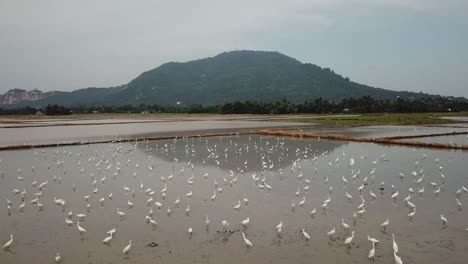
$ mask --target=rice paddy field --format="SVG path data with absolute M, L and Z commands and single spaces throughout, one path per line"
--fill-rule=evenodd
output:
M 0 247 L 0 263 L 264 263 L 368 263 L 396 263 L 398 258 L 404 263 L 465 263 L 468 258 L 468 214 L 465 206 L 468 202 L 467 152 L 459 150 L 419 148 L 317 139 L 264 136 L 246 133 L 206 137 L 200 136 L 188 137 L 184 135 L 171 139 L 10 150 L 0 151 Z M 446 128 L 409 127 L 364 128 L 343 128 L 348 135 L 373 136 L 413 135 L 415 129 L 428 133 L 440 131 Z M 44 142 L 44 135 L 36 136 L 30 128 L 18 128 L 2 138 L 4 144 L 20 142 L 21 138 L 13 135 L 20 129 L 34 142 Z M 132 137 L 129 133 L 120 135 L 116 133 L 99 134 L 100 137 Z M 455 141 L 466 139 L 463 135 L 445 139 Z M 79 140 L 91 140 L 96 135 L 91 133 Z M 132 124 L 136 129 L 147 124 Z M 245 127 L 258 127 L 254 124 Z

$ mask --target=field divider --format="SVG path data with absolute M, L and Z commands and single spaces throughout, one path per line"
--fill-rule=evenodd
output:
M 390 137 L 370 138 L 356 137 L 352 137 L 343 135 L 331 134 L 321 134 L 302 132 L 293 131 L 277 130 L 257 130 L 255 134 L 271 136 L 285 136 L 301 138 L 313 138 L 335 140 L 341 141 L 360 142 L 374 143 L 378 144 L 391 145 L 395 145 L 413 147 L 423 147 L 428 148 L 447 149 L 451 149 L 468 150 L 468 146 L 462 145 L 457 145 L 438 143 L 430 143 L 414 141 L 400 141 L 397 139 L 414 138 L 418 138 L 434 136 L 440 136 L 455 135 L 468 134 L 468 132 L 455 132 L 435 134 L 417 135 L 410 136 Z
M 404 136 L 369 138 L 359 137 L 353 137 L 336 134 L 319 134 L 293 130 L 271 129 L 267 130 L 242 130 L 237 132 L 213 133 L 196 135 L 176 136 L 139 137 L 135 138 L 112 139 L 95 141 L 64 142 L 60 143 L 32 144 L 26 144 L 6 146 L 0 146 L 0 151 L 30 149 L 86 145 L 97 144 L 120 143 L 165 140 L 171 140 L 185 138 L 199 138 L 216 137 L 240 135 L 253 135 L 251 134 L 270 136 L 279 136 L 303 138 L 315 138 L 341 141 L 358 142 L 372 143 L 388 145 L 395 145 L 413 147 L 419 147 L 443 149 L 451 149 L 468 150 L 468 146 L 438 143 L 429 143 L 414 141 L 400 141 L 400 139 L 405 139 L 457 135 L 468 134 L 468 132 L 455 132 L 431 134 Z
M 60 143 L 31 144 L 26 144 L 6 146 L 0 146 L 0 151 L 15 150 L 19 150 L 41 148 L 63 147 L 66 146 L 75 146 L 97 144 L 120 143 L 139 142 L 146 141 L 169 140 L 179 139 L 186 138 L 201 138 L 210 137 L 231 136 L 247 134 L 252 134 L 252 131 L 240 131 L 233 133 L 234 132 L 224 133 L 216 133 L 195 135 L 177 136 L 166 136 L 148 137 L 132 138 L 114 139 L 95 141 L 66 142 Z

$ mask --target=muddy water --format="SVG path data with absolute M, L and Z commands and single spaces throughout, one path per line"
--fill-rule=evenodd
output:
M 367 234 L 381 241 L 376 248 L 376 263 L 393 263 L 391 234 L 394 233 L 404 263 L 465 263 L 468 258 L 468 233 L 464 231 L 468 224 L 468 213 L 466 209 L 458 210 L 455 200 L 455 192 L 463 185 L 468 186 L 466 152 L 388 147 L 363 143 L 350 143 L 310 140 L 292 140 L 273 137 L 240 136 L 217 138 L 198 138 L 186 140 L 94 145 L 38 150 L 0 152 L 0 169 L 3 173 L 0 179 L 1 208 L 0 213 L 0 243 L 7 242 L 10 232 L 16 236 L 10 251 L 0 251 L 0 263 L 52 263 L 56 252 L 60 252 L 64 263 L 345 263 L 366 263 L 371 244 L 366 239 Z M 143 191 L 149 188 L 155 190 L 154 199 L 162 204 L 161 210 L 151 203 L 158 226 L 155 230 L 144 220 L 150 208 L 145 201 L 150 197 Z M 84 213 L 88 215 L 81 225 L 88 231 L 81 238 L 76 226 L 66 226 L 65 219 L 70 209 L 75 213 Z M 409 221 L 407 215 L 410 211 L 402 202 L 410 187 L 416 190 L 425 187 L 425 192 L 419 196 L 415 194 L 411 200 L 417 207 L 414 221 Z M 361 202 L 358 189 L 367 175 L 368 180 L 362 195 L 365 200 L 366 213 L 354 222 L 352 214 Z M 341 217 L 356 233 L 351 248 L 347 249 L 343 244 L 346 235 L 341 226 Z M 44 207 L 43 212 L 30 203 L 40 183 L 49 181 L 40 199 Z M 114 227 L 118 230 L 109 246 L 101 244 L 108 230 Z M 13 193 L 12 189 L 26 190 L 24 213 L 18 209 L 22 197 Z M 121 252 L 131 238 L 133 245 L 130 255 L 124 256 Z M 66 199 L 65 210 L 53 203 L 53 197 Z M 247 249 L 242 238 L 241 230 L 255 246 Z M 229 235 L 222 232 L 221 220 L 229 221 Z M 379 225 L 388 217 L 391 222 L 385 233 Z M 321 211 L 320 206 L 328 197 L 332 198 L 328 209 Z M 439 195 L 435 196 L 430 181 L 442 187 Z M 400 193 L 395 202 L 390 198 L 392 191 L 391 184 Z M 312 240 L 306 241 L 299 231 L 304 227 L 310 235 Z M 283 224 L 282 236 L 277 236 L 275 227 L 281 220 Z M 441 212 L 448 218 L 448 226 L 443 229 L 440 217 Z M 326 233 L 333 228 L 337 227 L 337 233 L 331 241 Z M 245 231 L 239 222 L 250 216 L 250 222 Z M 215 190 L 215 180 L 223 192 L 218 191 L 213 202 L 210 198 Z M 117 207 L 127 214 L 125 218 L 120 218 L 115 211 Z M 263 178 L 272 190 L 259 188 Z M 5 199 L 12 201 L 12 208 L 9 215 Z M 205 215 L 210 217 L 209 229 L 205 228 Z M 461 194 L 460 201 L 468 205 L 467 196 Z M 312 218 L 308 212 L 317 207 L 317 214 Z M 160 193 L 166 184 L 167 188 L 165 200 Z M 242 204 L 239 211 L 233 209 L 240 199 Z M 135 191 L 135 195 L 124 190 L 124 185 Z M 128 199 L 136 205 L 132 209 L 127 206 Z M 189 226 L 194 229 L 191 238 L 187 232 Z M 173 202 L 179 197 L 181 202 L 177 208 Z M 378 196 L 372 201 L 369 189 Z M 256 184 L 252 177 L 253 173 L 260 178 Z M 345 191 L 353 196 L 352 201 L 346 198 Z M 350 157 L 355 159 L 355 165 L 349 166 Z M 298 205 L 304 196 L 305 202 L 303 208 Z M 192 213 L 184 214 L 188 204 Z M 158 243 L 157 247 L 147 247 L 152 242 Z M 385 181 L 383 190 L 379 190 L 381 181 Z M 290 207 L 294 200 L 296 205 L 295 211 Z M 103 207 L 98 201 L 105 196 Z M 402 180 L 399 175 L 400 171 L 406 175 Z M 189 198 L 185 195 L 191 191 L 194 195 Z M 248 206 L 241 201 L 248 197 Z M 95 178 L 97 193 L 93 194 Z M 32 181 L 38 181 L 36 187 L 32 187 Z M 169 205 L 173 213 L 166 214 Z M 89 203 L 83 198 L 90 194 Z M 342 181 L 342 176 L 346 176 L 347 184 Z M 425 175 L 419 184 L 415 181 Z M 375 169 L 374 177 L 368 173 Z M 410 175 L 415 170 L 418 176 Z M 188 182 L 192 176 L 193 185 Z M 299 187 L 299 197 L 295 194 Z

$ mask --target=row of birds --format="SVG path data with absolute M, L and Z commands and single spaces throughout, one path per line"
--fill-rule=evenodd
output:
M 112 161 L 106 160 L 100 160 L 96 163 L 94 156 L 87 161 L 93 163 L 100 173 L 101 170 L 100 165 L 105 166 L 104 172 L 109 172 L 113 166 L 117 170 L 112 176 L 114 180 L 120 173 L 120 168 L 121 164 L 116 160 L 117 155 L 122 152 L 122 146 L 118 145 L 113 154 Z M 261 189 L 272 190 L 272 186 L 266 182 L 266 175 L 263 171 L 272 170 L 274 164 L 266 154 L 261 159 L 263 169 L 261 174 L 263 178 L 255 174 L 252 175 L 253 183 Z M 297 179 L 306 184 L 303 189 L 307 193 L 310 180 L 303 178 L 302 167 L 301 162 L 303 161 L 300 156 L 296 159 L 292 161 L 291 172 L 298 172 Z M 162 203 L 153 200 L 153 197 L 156 192 L 150 188 L 145 191 L 150 197 L 147 201 L 147 205 L 154 203 L 160 210 Z M 409 207 L 413 209 L 408 216 L 412 218 L 415 214 L 416 206 L 410 200 L 412 192 L 410 188 L 408 197 L 404 201 Z M 350 157 L 348 166 L 351 168 L 351 179 L 355 180 L 359 177 L 360 169 L 356 173 L 353 168 L 356 162 Z M 80 234 L 85 235 L 86 231 L 80 224 L 79 219 L 83 219 L 87 216 L 84 214 L 76 214 L 77 219 L 76 224 Z M 212 158 L 217 160 L 220 154 L 216 152 L 216 144 L 213 148 L 207 147 L 210 154 L 206 159 Z M 229 179 L 223 178 L 224 184 L 235 184 L 238 178 L 235 176 L 233 171 L 231 171 Z M 417 172 L 413 170 L 412 175 L 415 177 L 422 174 L 415 182 L 419 184 L 424 180 L 423 169 Z M 146 218 L 147 222 L 156 227 L 157 223 L 153 217 L 152 208 Z M 355 214 L 362 216 L 365 211 L 365 201 L 361 194 L 362 203 Z M 222 187 L 219 188 L 215 178 L 215 189 L 214 194 L 210 197 L 213 201 L 216 197 L 216 193 L 222 193 Z M 361 193 L 368 185 L 367 175 L 363 180 L 363 184 L 356 189 Z M 115 229 L 103 240 L 103 244 L 108 244 L 112 240 Z M 247 238 L 245 233 L 242 231 L 242 238 L 248 247 L 253 246 L 252 242 Z M 31 202 L 36 204 L 41 208 L 39 201 L 42 193 L 35 193 L 35 199 Z M 351 231 L 351 236 L 345 239 L 345 245 L 350 245 L 354 237 L 355 231 Z M 171 146 L 166 144 L 160 149 L 163 151 L 175 150 L 175 144 Z M 54 202 L 58 205 L 65 207 L 66 203 L 64 199 L 58 199 L 54 198 Z M 38 190 L 41 192 L 47 187 L 48 181 L 38 184 Z M 96 186 L 97 181 L 96 177 L 92 176 L 93 193 L 97 195 Z M 391 199 L 396 200 L 399 194 L 392 185 L 392 192 Z M 72 216 L 74 215 L 70 212 L 66 220 L 67 225 L 73 225 Z M 26 191 L 21 192 L 16 189 L 13 192 L 21 195 L 23 202 L 20 206 L 24 206 L 24 196 Z M 325 211 L 331 201 L 331 196 L 321 206 Z M 462 192 L 467 192 L 466 188 L 462 186 L 457 193 L 457 203 L 459 203 L 458 196 Z M 124 248 L 123 253 L 128 254 L 131 248 L 131 240 L 129 244 Z M 164 200 L 167 189 L 167 184 L 164 184 L 164 188 L 160 191 Z M 185 147 L 185 153 L 191 155 L 192 151 L 187 143 Z M 314 162 L 319 159 L 314 152 L 310 150 L 310 154 L 313 156 L 312 161 Z M 282 144 L 278 143 L 266 152 L 271 154 L 271 149 L 277 148 L 281 148 Z M 134 194 L 134 190 L 130 191 L 130 188 L 124 185 L 124 192 Z M 63 168 L 63 160 L 58 160 L 56 164 L 58 168 Z M 380 225 L 385 229 L 389 224 L 389 218 Z M 247 226 L 250 221 L 250 217 L 242 221 L 242 225 Z M 310 239 L 309 234 L 302 228 L 302 233 L 305 238 Z M 369 173 L 372 183 L 374 178 L 375 168 Z M 171 180 L 174 174 L 172 174 L 166 178 L 161 177 L 161 181 Z M 117 208 L 117 214 L 123 218 L 126 214 L 121 211 Z M 280 234 L 282 229 L 282 221 L 277 227 L 277 233 Z M 447 223 L 447 219 L 442 214 L 441 217 L 444 227 Z M 327 235 L 333 236 L 337 230 L 334 227 Z M 300 207 L 305 205 L 305 194 L 303 199 L 298 203 Z M 237 204 L 233 206 L 237 211 L 241 206 L 240 199 Z M 187 181 L 191 186 L 194 180 L 193 173 L 191 177 Z M 342 218 L 342 225 L 347 231 L 349 227 Z M 371 252 L 369 252 L 369 259 L 372 251 L 375 255 L 375 246 L 373 241 Z M 227 228 L 229 225 L 225 219 L 222 223 L 223 228 Z M 352 200 L 352 196 L 347 191 L 345 195 L 347 199 Z M 398 261 L 397 249 L 394 253 L 396 263 L 402 263 Z M 154 165 L 148 165 L 148 171 L 152 172 L 154 169 Z M 344 184 L 348 184 L 348 180 L 343 175 L 342 179 Z M 188 167 L 194 169 L 194 165 L 189 161 L 187 164 Z M 55 176 L 53 181 L 61 182 L 61 178 Z M 370 196 L 375 199 L 376 195 L 369 189 Z M 180 175 L 183 175 L 185 168 L 185 164 L 180 171 Z M 174 203 L 176 206 L 181 202 L 178 197 Z M 6 248 L 10 247 L 13 241 L 13 236 L 11 236 L 10 243 Z M 191 227 L 186 231 L 191 235 L 193 231 Z M 128 200 L 128 206 L 133 208 L 133 203 Z M 104 175 L 100 182 L 104 184 L 106 175 Z M 171 207 L 168 206 L 167 214 L 171 214 Z M 209 224 L 209 219 L 207 215 L 204 223 Z M 18 181 L 23 181 L 23 176 L 18 176 Z M 188 192 L 185 197 L 190 197 L 193 192 Z M 178 161 L 175 157 L 173 167 L 174 168 Z M 244 203 L 248 204 L 248 198 L 243 198 Z M 311 215 L 316 214 L 316 209 L 312 209 Z M 280 167 L 278 170 L 281 177 L 283 172 Z M 101 198 L 99 203 L 103 204 L 105 198 Z M 335 161 L 336 165 L 340 160 L 339 156 Z M 84 175 L 84 167 L 79 171 Z M 18 175 L 22 174 L 21 169 L 18 169 Z M 89 196 L 85 196 L 85 201 L 88 202 Z M 332 168 L 334 165 L 330 160 L 329 164 Z M 293 201 L 292 208 L 295 209 L 295 201 Z M 239 174 L 243 173 L 242 169 L 238 169 Z M 384 154 L 379 158 L 384 161 Z M 139 168 L 139 163 L 136 163 L 135 168 Z M 400 177 L 405 178 L 404 174 L 400 173 Z M 112 199 L 112 192 L 107 198 Z M 328 183 L 328 177 L 326 177 L 324 182 Z M 34 188 L 38 183 L 35 181 L 33 184 Z M 231 141 L 230 145 L 238 146 Z M 307 155 L 307 149 L 306 151 L 300 154 Z M 191 211 L 188 205 L 186 212 Z M 127 159 L 127 167 L 131 160 Z M 299 188 L 295 195 L 299 196 Z M 8 200 L 8 206 L 11 206 L 11 202 Z M 322 155 L 326 156 L 327 152 L 323 152 Z M 379 159 L 376 159 L 373 164 L 377 163 Z M 140 188 L 143 189 L 143 183 L 141 183 Z M 204 177 L 209 177 L 205 172 Z M 444 181 L 446 176 L 441 176 Z M 381 183 L 381 188 L 383 188 L 384 183 Z M 423 193 L 419 189 L 418 193 L 421 194 Z M 255 144 L 253 148 L 259 148 Z M 332 192 L 332 186 L 328 191 Z M 443 171 L 441 165 L 439 170 Z M 68 156 L 73 156 L 69 152 Z M 280 154 L 280 159 L 284 156 Z M 361 160 L 365 157 L 361 155 Z M 243 164 L 247 166 L 247 161 Z M 80 153 L 76 154 L 79 158 Z M 418 165 L 419 161 L 414 164 Z M 151 155 L 147 158 L 151 159 Z M 346 155 L 343 152 L 343 157 Z M 205 160 L 202 161 L 205 165 Z M 31 171 L 34 171 L 34 166 Z M 75 190 L 75 185 L 72 190 Z M 89 208 L 89 203 L 86 207 Z M 317 173 L 317 167 L 315 169 Z

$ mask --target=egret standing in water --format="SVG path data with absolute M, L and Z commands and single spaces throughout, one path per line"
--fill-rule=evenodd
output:
M 367 239 L 373 243 L 374 244 L 376 244 L 380 242 L 380 241 L 376 239 L 371 237 L 368 235 L 367 234 Z
M 387 220 L 383 222 L 380 226 L 383 227 L 384 233 L 386 230 L 386 228 L 389 224 L 389 219 L 387 219 Z
M 347 238 L 346 239 L 344 243 L 345 246 L 348 246 L 349 249 L 351 247 L 351 243 L 354 237 L 355 231 L 352 231 L 351 236 Z
M 333 236 L 336 232 L 336 228 L 334 228 L 328 232 L 327 233 L 331 240 L 333 237 Z
M 55 261 L 57 264 L 61 263 L 62 259 L 62 258 L 58 252 L 56 254 Z
M 85 228 L 84 230 L 84 228 L 80 226 L 80 222 L 78 220 L 77 222 L 77 227 L 80 233 L 80 235 L 83 235 L 87 232 Z
M 130 251 L 132 244 L 132 240 L 129 240 L 129 244 L 123 249 L 122 253 L 126 255 L 128 255 Z
M 375 251 L 375 243 L 372 243 L 372 248 L 369 252 L 369 257 L 368 255 L 369 260 L 370 260 L 374 261 Z
M 9 249 L 11 246 L 14 240 L 13 239 L 13 234 L 10 235 L 10 240 L 5 243 L 3 247 L 4 250 L 9 250 Z
M 347 230 L 349 230 L 349 226 L 346 222 L 345 224 L 343 217 L 342 219 L 342 225 L 344 229 L 346 232 L 346 233 L 350 232 Z
M 250 240 L 247 239 L 244 232 L 242 232 L 243 239 L 245 243 L 247 246 L 248 247 L 252 247 L 253 245 Z
M 108 245 L 112 239 L 113 237 L 113 233 L 109 233 L 111 234 L 103 240 L 102 243 L 106 245 Z
M 447 220 L 442 213 L 440 217 L 441 218 L 443 226 L 444 227 L 448 226 L 447 225 Z
M 394 234 L 392 234 L 392 243 L 394 252 L 398 253 L 398 246 L 396 242 L 395 241 Z
M 210 221 L 208 217 L 208 215 L 206 215 L 205 222 L 206 229 L 208 230 Z
M 282 221 L 276 226 L 277 234 L 280 235 L 282 230 L 283 222 Z
M 250 221 L 250 217 L 247 217 L 246 219 L 241 222 L 244 227 L 245 228 L 246 228 Z

